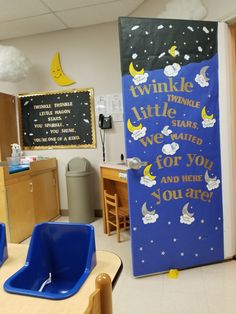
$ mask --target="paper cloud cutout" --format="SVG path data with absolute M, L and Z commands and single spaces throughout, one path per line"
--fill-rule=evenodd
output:
M 210 191 L 218 188 L 220 184 L 220 180 L 218 178 L 217 180 L 213 180 L 208 182 L 207 185 L 206 184 L 208 190 Z
M 134 130 L 132 134 L 131 135 L 132 137 L 135 141 L 145 136 L 146 134 L 147 129 L 148 128 L 144 127 L 143 128 L 138 130 Z
M 169 65 L 164 68 L 164 74 L 169 77 L 173 77 L 177 76 L 181 68 L 181 67 L 178 63 L 174 63 L 171 65 Z
M 165 144 L 162 148 L 162 152 L 167 155 L 174 155 L 179 148 L 179 145 L 176 143 L 174 142 L 170 144 Z
M 21 80 L 25 78 L 29 73 L 31 67 L 31 63 L 22 51 L 12 46 L 4 46 L 0 45 L 0 81 L 16 82 Z
M 143 217 L 142 218 L 144 224 L 148 224 L 155 223 L 159 217 L 159 215 L 157 214 L 147 214 Z
M 151 179 L 147 176 L 142 176 L 140 179 L 140 184 L 144 185 L 150 188 L 151 187 L 155 185 L 156 184 L 156 180 L 153 180 Z
M 201 74 L 197 74 L 195 78 L 195 80 L 201 87 L 205 87 L 209 86 L 209 84 L 206 80 L 204 76 Z
M 180 217 L 180 223 L 189 225 L 193 223 L 195 220 L 195 218 L 190 216 L 186 214 L 182 215 Z
M 144 83 L 146 83 L 148 78 L 148 73 L 143 73 L 145 74 L 136 74 L 133 79 L 134 84 L 137 85 Z
M 213 127 L 216 122 L 216 119 L 209 119 L 205 118 L 202 122 L 203 128 L 208 128 Z
M 168 136 L 173 132 L 171 131 L 173 130 L 169 129 L 169 125 L 166 125 L 166 127 L 165 125 L 161 131 L 162 134 L 166 136 Z

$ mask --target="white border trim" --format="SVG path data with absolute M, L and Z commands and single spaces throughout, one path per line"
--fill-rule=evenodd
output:
M 236 236 L 235 231 L 235 214 L 233 200 L 234 191 L 233 189 L 234 185 L 233 176 L 233 148 L 232 127 L 233 129 L 230 97 L 230 69 L 229 34 L 229 29 L 226 23 L 220 22 L 218 25 L 218 45 L 219 67 L 219 103 L 220 131 L 221 153 L 222 188 L 223 206 L 224 232 L 224 258 L 231 258 L 235 253 Z

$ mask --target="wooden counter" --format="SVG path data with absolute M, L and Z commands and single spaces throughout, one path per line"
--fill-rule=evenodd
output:
M 103 223 L 104 233 L 107 233 L 106 226 L 106 219 L 104 207 L 104 202 L 103 191 L 105 190 L 110 194 L 112 194 L 117 193 L 118 195 L 119 204 L 122 206 L 128 207 L 128 202 L 127 179 L 127 166 L 126 166 L 122 164 L 115 164 L 110 163 L 106 164 L 101 164 L 100 167 L 101 189 L 102 200 L 103 218 Z
M 117 277 L 122 266 L 122 262 L 118 256 L 110 252 L 104 251 L 97 251 L 97 264 L 87 279 L 78 292 L 72 297 L 62 300 L 51 300 L 26 296 L 8 293 L 4 291 L 3 286 L 4 282 L 19 269 L 24 265 L 28 249 L 28 245 L 20 244 L 8 244 L 9 257 L 0 269 L 0 312 L 6 314 L 11 314 L 15 313 L 22 314 L 40 314 L 44 313 L 57 314 L 83 314 L 89 303 L 89 296 L 95 289 L 95 279 L 99 273 L 107 273 L 113 282 Z
M 31 162 L 30 165 L 30 169 L 15 173 L 9 174 L 9 170 L 8 166 L 4 166 L 0 167 L 0 221 L 6 224 L 8 242 L 19 243 L 31 235 L 34 225 L 41 222 L 51 220 L 55 218 L 59 215 L 59 210 L 60 206 L 59 199 L 57 168 L 57 162 L 55 158 Z

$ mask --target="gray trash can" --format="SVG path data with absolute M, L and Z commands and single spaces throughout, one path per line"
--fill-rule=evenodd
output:
M 88 160 L 84 158 L 76 157 L 71 160 L 67 165 L 66 173 L 67 193 L 68 198 L 69 220 L 70 222 L 91 223 L 94 219 L 93 205 L 92 186 L 92 179 L 93 171 L 91 166 Z

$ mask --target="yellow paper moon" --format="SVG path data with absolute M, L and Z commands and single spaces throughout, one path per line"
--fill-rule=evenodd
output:
M 127 126 L 128 130 L 132 133 L 136 130 L 140 130 L 142 128 L 142 124 L 141 122 L 138 126 L 134 126 L 131 122 L 129 118 L 127 121 Z
M 207 115 L 206 110 L 206 106 L 204 106 L 201 112 L 201 116 L 203 120 L 206 119 L 212 120 L 214 116 L 213 114 L 211 115 Z
M 177 56 L 176 55 L 176 51 L 175 51 L 177 47 L 178 46 L 172 46 L 169 50 L 169 54 L 173 57 Z
M 157 177 L 150 174 L 150 169 L 152 165 L 151 163 L 150 165 L 147 165 L 144 169 L 144 173 L 143 171 L 144 176 L 146 176 L 150 178 L 152 180 L 153 180 Z
M 51 74 L 53 79 L 55 83 L 61 86 L 65 86 L 74 84 L 76 82 L 72 80 L 67 76 L 64 73 L 61 66 L 59 54 L 60 53 L 56 52 L 52 61 L 50 69 Z
M 136 75 L 143 75 L 144 73 L 144 68 L 143 68 L 139 71 L 135 70 L 135 69 L 132 62 L 129 64 L 129 71 L 130 75 L 134 77 Z

